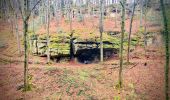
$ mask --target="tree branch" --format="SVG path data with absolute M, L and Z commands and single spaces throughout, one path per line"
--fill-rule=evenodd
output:
M 19 10 L 21 14 L 23 20 L 24 20 L 24 16 L 22 11 L 21 4 L 19 0 L 17 0 L 19 8 Z
M 42 0 L 37 1 L 37 2 L 31 10 L 31 13 L 41 1 Z
M 31 13 L 41 1 L 42 0 L 40 0 L 38 1 L 37 2 L 34 6 L 29 12 L 28 16 L 27 17 L 28 20 L 31 15 Z
M 124 6 L 122 2 L 120 1 L 121 6 L 124 8 Z

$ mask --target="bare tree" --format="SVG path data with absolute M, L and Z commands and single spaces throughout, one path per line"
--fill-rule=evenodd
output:
M 125 10 L 126 0 L 122 0 L 120 1 L 122 8 L 122 15 L 121 19 L 122 17 L 121 26 L 121 39 L 120 52 L 120 63 L 119 76 L 119 87 L 121 88 L 123 83 L 122 80 L 123 82 L 122 78 L 122 74 L 123 62 L 123 45 L 125 30 Z
M 73 1 L 71 0 L 68 2 L 68 8 L 69 18 L 70 32 L 70 60 L 73 60 L 74 56 L 73 45 L 73 33 L 74 35 L 73 31 L 72 26 L 73 28 L 72 23 L 72 10 L 73 8 L 72 7 Z
M 100 61 L 103 62 L 103 18 L 104 16 L 103 11 L 104 3 L 103 5 L 103 0 L 100 0 L 100 15 L 99 24 L 100 38 Z
M 145 8 L 144 12 L 145 10 L 144 15 L 144 46 L 145 58 L 146 56 L 146 50 L 147 42 L 146 38 L 147 32 L 147 12 L 148 0 L 145 0 Z
M 118 11 L 117 13 L 118 7 L 117 0 L 116 0 L 116 4 L 115 7 L 116 5 L 115 10 L 116 10 L 115 15 L 115 28 L 117 28 L 117 19 Z
M 14 10 L 11 4 L 11 1 L 9 0 L 4 0 L 5 9 L 4 7 L 4 9 L 5 15 L 9 24 L 10 24 L 11 34 L 12 32 L 13 36 L 15 36 L 14 27 L 14 22 L 15 24 L 14 19 Z
M 12 16 L 9 16 L 11 21 L 10 21 L 12 26 L 12 27 L 11 27 L 14 33 L 12 34 L 16 33 L 15 34 L 14 36 L 16 36 L 18 50 L 18 54 L 22 53 L 21 52 L 20 43 L 20 38 L 18 28 L 18 11 L 16 1 L 9 0 L 8 3 L 10 9 L 12 14 L 10 15 Z M 15 25 L 15 27 L 15 28 L 14 27 L 13 29 L 14 26 L 13 25 Z M 14 30 L 15 29 L 15 32 L 14 31 Z
M 15 14 L 15 23 L 16 27 L 14 28 L 16 28 L 16 32 L 17 42 L 18 50 L 18 54 L 21 54 L 20 42 L 20 38 L 18 28 L 18 16 L 19 15 Z
M 165 47 L 166 57 L 165 72 L 165 96 L 166 100 L 169 100 L 169 77 L 168 79 L 169 75 L 169 36 L 168 25 L 167 20 L 168 22 L 166 12 L 164 4 L 164 0 L 160 0 L 160 2 L 162 11 L 164 26 L 164 33 L 165 37 L 164 35 L 165 39 Z
M 47 0 L 47 63 L 50 63 L 50 46 L 49 48 L 50 44 L 49 31 L 50 31 L 49 29 L 50 23 L 50 0 Z
M 28 77 L 28 42 L 27 38 L 28 34 L 28 23 L 31 13 L 39 3 L 41 0 L 37 1 L 37 2 L 32 9 L 30 9 L 29 2 L 29 0 L 25 0 L 22 2 L 19 0 L 18 0 L 19 8 L 22 18 L 23 22 L 24 30 L 24 91 L 28 91 L 29 90 Z
M 134 0 L 134 4 L 133 4 L 131 16 L 130 21 L 130 26 L 128 38 L 128 48 L 127 59 L 127 63 L 129 63 L 129 58 L 130 54 L 129 56 L 130 51 L 131 41 L 131 39 L 132 27 L 134 15 L 136 4 L 135 0 Z
M 140 3 L 140 27 L 144 26 L 142 25 L 143 17 L 143 10 L 144 0 L 141 0 Z

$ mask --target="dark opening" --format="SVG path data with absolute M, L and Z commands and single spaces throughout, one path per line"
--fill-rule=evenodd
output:
M 76 56 L 78 62 L 86 64 L 95 63 L 99 62 L 100 60 L 100 48 L 97 48 L 93 49 L 82 49 L 77 51 Z M 104 58 L 105 60 L 111 58 L 112 56 L 113 58 L 116 53 L 117 55 L 117 51 L 115 49 L 109 48 L 105 48 L 104 51 Z

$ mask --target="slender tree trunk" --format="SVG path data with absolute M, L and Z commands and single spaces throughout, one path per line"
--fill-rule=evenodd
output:
M 115 19 L 115 28 L 117 28 L 117 6 L 118 6 L 116 2 L 116 6 Z
M 143 0 L 141 0 L 141 4 L 140 17 L 140 27 L 144 26 L 142 25 L 143 17 Z
M 10 0 L 8 2 L 7 0 L 8 7 L 9 5 L 8 9 L 11 10 L 12 15 L 11 16 L 9 15 L 10 20 L 11 24 L 11 27 L 13 35 L 16 36 L 18 51 L 19 56 L 21 52 L 20 44 L 20 40 L 18 28 L 18 14 L 15 7 L 14 8 L 14 3 Z M 15 33 L 14 31 L 15 28 Z M 10 13 L 10 12 L 9 11 L 9 13 Z M 12 22 L 12 20 L 13 20 L 13 21 Z M 14 27 L 14 25 L 15 25 L 15 26 Z
M 121 39 L 120 52 L 120 63 L 119 76 L 119 85 L 121 89 L 123 82 L 122 75 L 123 61 L 123 43 L 124 39 L 125 27 L 125 8 L 126 0 L 121 0 L 122 10 L 122 16 L 121 29 Z
M 147 14 L 146 16 L 147 12 L 146 14 L 147 8 L 147 4 L 146 2 L 145 8 L 145 12 L 144 16 L 145 14 L 144 19 L 145 21 L 144 25 L 145 23 L 144 28 L 144 46 L 145 58 L 146 56 L 146 52 L 147 40 L 146 41 L 147 37 L 146 39 L 147 31 Z
M 92 4 L 92 16 L 94 16 L 94 12 L 95 8 L 94 5 L 94 1 Z
M 28 20 L 26 20 L 28 19 L 24 20 L 23 24 L 24 22 L 24 51 L 25 49 L 24 54 L 24 90 L 27 91 L 28 89 L 28 45 L 27 40 L 28 42 L 27 38 L 28 26 Z
M 18 49 L 18 54 L 20 55 L 21 54 L 20 41 L 19 33 L 18 28 L 18 16 L 19 15 L 15 14 L 15 18 L 16 30 L 17 43 Z
M 169 100 L 169 77 L 168 79 L 169 75 L 169 38 L 168 25 L 167 21 L 169 21 L 167 19 L 166 12 L 164 4 L 164 0 L 160 0 L 161 8 L 162 8 L 162 12 L 164 24 L 164 33 L 165 37 L 164 35 L 165 39 L 165 47 L 166 57 L 165 72 L 165 94 L 166 100 Z
M 40 1 L 36 3 L 36 4 L 32 9 L 31 11 L 29 7 L 29 0 L 24 0 L 23 2 L 24 4 L 23 9 L 21 3 L 19 0 L 17 1 L 18 3 L 19 9 L 22 17 L 23 23 L 23 29 L 24 33 L 23 31 L 24 35 L 24 91 L 28 91 L 29 87 L 28 78 L 28 37 L 27 39 L 28 31 L 28 24 L 29 18 L 31 14 L 31 12 L 34 8 Z
M 14 31 L 14 21 L 13 23 L 14 18 L 13 20 L 13 15 L 10 14 L 13 13 L 10 9 L 10 1 L 4 0 L 4 2 L 6 6 L 6 16 L 8 19 L 8 21 L 10 25 L 11 32 L 13 35 L 14 36 L 15 36 Z
M 90 5 L 92 5 L 91 8 L 92 12 L 91 10 L 91 19 L 93 27 L 95 26 L 94 21 L 94 10 L 93 3 Z
M 61 12 L 62 16 L 61 14 L 62 18 L 64 18 L 64 0 L 61 0 L 60 4 L 61 3 L 60 7 L 61 5 Z
M 26 42 L 28 42 L 27 38 L 28 28 L 28 21 L 29 19 L 27 17 L 27 12 L 29 8 L 28 1 L 29 0 L 24 0 L 24 13 L 23 26 L 24 30 L 23 28 L 24 32 L 24 91 L 28 91 L 28 43 Z
M 47 3 L 48 3 L 47 6 L 47 63 L 50 63 L 50 47 L 49 49 L 50 42 L 49 33 L 50 19 L 50 13 L 49 9 L 50 1 L 48 0 Z
M 80 16 L 83 23 L 83 25 L 85 25 L 84 16 L 82 12 L 82 8 L 83 2 L 82 0 L 80 2 Z
M 4 19 L 8 21 L 8 13 L 6 0 L 3 0 L 4 3 L 3 8 Z
M 5 7 L 6 3 L 6 0 L 2 0 L 3 2 L 3 11 L 2 15 L 3 13 L 3 18 L 5 21 L 8 20 L 8 16 L 6 15 L 8 15 L 6 5 Z
M 2 0 L 0 0 L 0 9 L 1 7 L 0 12 L 0 19 L 2 18 L 3 10 L 2 12 L 3 8 L 2 10 L 3 6 L 2 5 Z
M 103 6 L 103 0 L 100 0 L 100 18 L 99 23 L 100 23 L 99 27 L 100 35 L 100 61 L 103 62 L 103 14 L 104 16 L 103 12 L 103 8 L 104 4 Z
M 91 15 L 91 9 L 90 4 L 91 6 L 90 0 L 87 0 L 86 4 L 87 2 L 88 12 L 89 18 Z
M 136 5 L 134 1 L 133 9 L 132 7 L 132 13 L 130 21 L 130 28 L 128 38 L 128 48 L 127 59 L 127 63 L 129 63 L 129 58 L 130 54 L 129 56 L 130 52 L 131 40 L 132 27 L 134 15 Z
M 46 17 L 48 16 L 47 9 L 48 11 L 47 6 L 49 5 L 46 6 L 45 2 L 46 4 L 46 0 L 43 0 L 43 12 L 42 17 L 43 15 L 43 20 L 44 22 L 43 23 L 45 27 L 46 31 L 47 30 L 47 26 L 48 22 L 47 23 L 48 18 Z
M 35 33 L 35 16 L 33 11 L 32 15 L 32 19 L 33 17 L 32 21 L 33 19 L 32 26 L 33 33 Z
M 41 25 L 44 25 L 45 21 L 44 8 L 44 2 L 43 4 L 44 0 L 42 0 L 43 2 L 42 1 L 42 6 L 40 8 L 40 12 L 39 10 L 40 14 L 39 15 L 41 19 Z
M 73 35 L 72 22 L 72 4 L 73 3 L 69 2 L 69 8 L 68 6 L 69 10 L 69 13 L 68 11 L 69 15 L 69 17 L 70 27 L 69 25 L 70 29 L 70 34 L 71 32 L 70 37 L 70 60 L 73 60 L 74 59 L 74 55 L 73 44 Z

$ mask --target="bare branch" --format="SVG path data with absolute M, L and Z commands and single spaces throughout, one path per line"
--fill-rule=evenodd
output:
M 22 10 L 20 0 L 17 0 L 19 8 L 19 10 L 21 14 L 23 20 L 24 20 L 24 16 Z
M 27 17 L 28 20 L 31 15 L 31 13 L 41 1 L 42 0 L 40 0 L 38 1 L 37 2 L 34 6 L 29 12 L 28 16 Z
M 122 2 L 120 1 L 121 6 L 124 8 L 124 6 Z
M 41 1 L 42 0 L 37 1 L 37 2 L 31 10 L 31 13 Z

